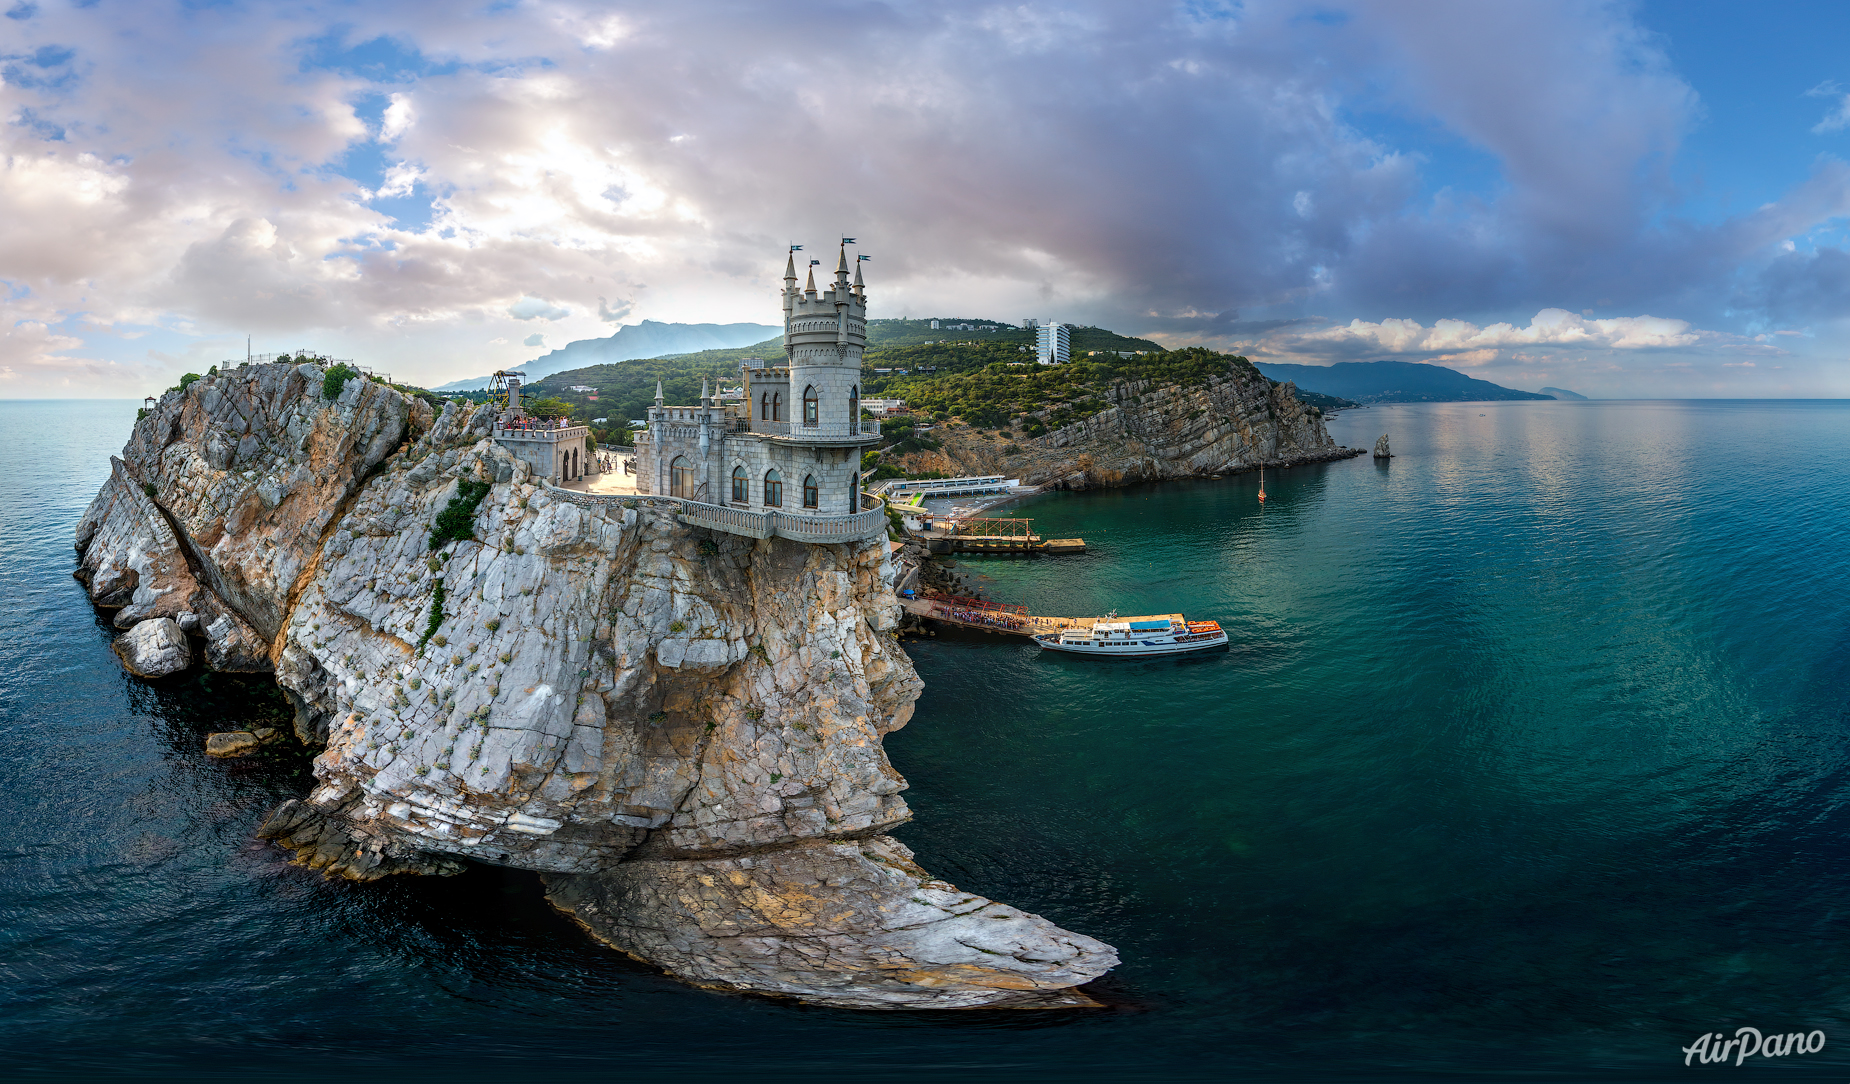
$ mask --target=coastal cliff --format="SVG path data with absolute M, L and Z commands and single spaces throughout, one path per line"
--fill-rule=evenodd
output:
M 909 473 L 936 471 L 953 476 L 1000 474 L 1020 478 L 1024 483 L 1078 489 L 1121 486 L 1146 481 L 1222 475 L 1271 466 L 1277 467 L 1349 458 L 1363 453 L 1337 445 L 1328 433 L 1321 412 L 1298 399 L 1294 384 L 1272 384 L 1250 366 L 1240 365 L 1193 384 L 1123 381 L 1106 390 L 1101 411 L 1033 438 L 1006 428 L 990 433 L 955 422 L 931 431 L 940 447 L 893 458 Z
M 164 397 L 142 422 L 77 531 L 78 575 L 120 628 L 166 619 L 205 640 L 208 666 L 272 670 L 296 709 L 295 736 L 315 750 L 315 789 L 275 811 L 260 831 L 324 873 L 365 881 L 394 873 L 445 874 L 473 861 L 540 871 L 553 901 L 604 942 L 698 984 L 867 1008 L 1088 1005 L 1077 987 L 1117 964 L 1110 946 L 931 878 L 887 832 L 911 818 L 880 738 L 907 723 L 922 684 L 891 634 L 899 614 L 885 542 L 830 546 L 745 538 L 682 525 L 668 502 L 603 503 L 549 487 L 489 438 L 490 410 L 430 406 L 362 377 L 325 400 L 319 366 L 252 365 L 217 373 Z

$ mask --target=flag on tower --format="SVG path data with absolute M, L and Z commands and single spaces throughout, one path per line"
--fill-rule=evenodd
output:
M 866 261 L 871 259 L 871 256 L 864 254 L 857 254 L 857 261 Z
M 840 240 L 842 244 L 856 243 L 856 239 L 851 237 L 844 237 Z
M 809 261 L 810 266 L 819 266 L 821 261 L 813 259 Z
M 801 251 L 804 246 L 799 244 L 794 244 L 790 245 L 790 252 Z

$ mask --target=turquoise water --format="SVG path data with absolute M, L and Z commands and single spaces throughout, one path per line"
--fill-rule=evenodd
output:
M 0 404 L 0 432 L 29 468 L 0 478 L 0 572 L 10 603 L 0 627 L 0 1052 L 53 1076 L 106 1069 L 504 1080 L 566 1071 L 638 1080 L 852 1073 L 871 1079 L 1654 1079 L 1686 1074 L 1681 1049 L 1705 1030 L 1825 1031 L 1824 1052 L 1711 1073 L 1841 1080 L 1850 1061 L 1850 870 L 1844 769 L 1850 748 L 1850 612 L 1846 608 L 1850 403 L 1602 402 L 1427 404 L 1349 411 L 1331 422 L 1339 441 L 1361 447 L 1388 431 L 1398 456 L 1268 473 L 1262 509 L 1253 477 L 1036 498 L 1024 507 L 1044 536 L 1085 536 L 1083 557 L 966 559 L 993 595 L 1047 613 L 1173 612 L 1221 620 L 1232 648 L 1193 659 L 1109 662 L 1044 655 L 1013 637 L 957 633 L 909 646 L 927 686 L 913 723 L 886 740 L 918 820 L 897 833 L 936 874 L 1114 943 L 1126 962 L 1102 983 L 1103 1013 L 848 1014 L 692 991 L 597 947 L 545 906 L 530 874 L 483 869 L 455 879 L 328 885 L 249 838 L 267 805 L 302 788 L 300 763 L 229 767 L 199 755 L 200 735 L 269 704 L 263 683 L 191 676 L 152 686 L 122 676 L 70 570 L 69 530 L 125 436 L 134 404 Z M 27 437 L 50 426 L 94 446 L 42 456 Z

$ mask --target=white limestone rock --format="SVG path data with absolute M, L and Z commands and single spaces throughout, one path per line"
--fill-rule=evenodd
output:
M 1111 966 L 1110 948 L 1018 915 L 1020 957 L 971 977 L 969 950 L 882 924 L 891 866 L 852 848 L 903 858 L 883 833 L 911 817 L 880 738 L 908 721 L 921 682 L 891 635 L 899 613 L 885 541 L 822 546 L 713 533 L 679 523 L 673 504 L 596 502 L 534 484 L 531 469 L 489 439 L 489 408 L 422 413 L 391 388 L 356 379 L 332 402 L 321 399 L 319 368 L 270 365 L 217 374 L 165 399 L 137 428 L 120 469 L 78 531 L 92 593 L 116 569 L 115 595 L 149 589 L 149 605 L 198 614 L 211 662 L 270 665 L 296 709 L 296 737 L 319 747 L 313 793 L 280 807 L 261 830 L 312 868 L 361 881 L 393 873 L 449 873 L 467 859 L 586 879 L 624 897 L 626 927 L 671 929 L 699 920 L 669 888 L 756 853 L 785 874 L 764 883 L 755 906 L 776 911 L 775 892 L 793 906 L 859 916 L 833 932 L 834 960 L 781 980 L 780 992 L 840 1004 L 1076 1004 L 1084 999 L 1056 993 Z M 847 1001 L 828 993 L 867 960 L 896 953 L 917 964 L 920 990 L 953 973 L 958 994 L 935 1002 L 885 987 Z M 738 955 L 696 966 L 676 942 L 637 941 L 625 948 L 700 982 L 756 984 L 760 969 Z M 431 526 L 466 479 L 492 483 L 470 522 L 470 538 L 430 548 Z M 841 873 L 840 881 L 804 881 L 805 870 Z M 158 508 L 132 483 L 154 478 Z
M 112 645 L 124 668 L 138 677 L 158 678 L 185 671 L 192 663 L 192 651 L 186 635 L 175 621 L 169 618 L 154 618 L 137 623 L 116 639 Z
M 1119 962 L 1114 949 L 1092 938 L 1065 931 L 1042 917 L 962 891 L 927 874 L 903 845 L 888 836 L 839 842 L 812 841 L 773 851 L 701 860 L 628 862 L 600 875 L 547 875 L 548 899 L 582 920 L 595 935 L 623 951 L 701 985 L 789 997 L 845 1008 L 880 1009 L 1050 1008 L 1095 1006 L 1096 1002 L 1071 989 L 1099 977 Z

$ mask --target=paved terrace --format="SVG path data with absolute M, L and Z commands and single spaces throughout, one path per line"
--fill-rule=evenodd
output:
M 885 538 L 888 523 L 884 502 L 864 495 L 862 512 L 844 516 L 813 515 L 769 510 L 760 512 L 667 496 L 614 492 L 587 492 L 543 482 L 544 489 L 558 499 L 585 506 L 607 505 L 674 507 L 681 523 L 754 538 L 778 537 L 806 543 L 840 544 Z

